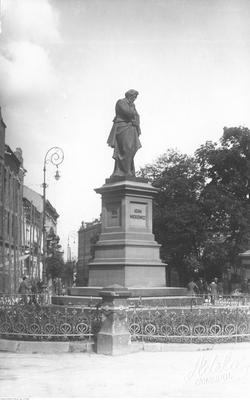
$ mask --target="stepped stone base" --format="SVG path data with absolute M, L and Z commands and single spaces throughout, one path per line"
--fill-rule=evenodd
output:
M 131 292 L 131 297 L 151 297 L 158 296 L 156 297 L 165 296 L 187 296 L 187 289 L 182 287 L 128 287 L 129 292 Z M 68 289 L 68 294 L 71 296 L 80 296 L 99 297 L 100 290 L 103 290 L 103 286 L 101 287 L 72 287 Z
M 191 297 L 187 295 L 187 289 L 179 287 L 169 287 L 147 288 L 128 288 L 128 290 L 132 295 L 128 298 L 128 302 L 136 301 L 143 300 L 148 304 L 154 304 L 154 302 L 159 300 L 164 297 L 164 303 L 170 306 L 190 305 Z M 97 304 L 101 301 L 100 293 L 103 288 L 101 287 L 73 287 L 68 289 L 68 296 L 52 296 L 52 304 L 57 305 L 91 305 L 95 306 Z

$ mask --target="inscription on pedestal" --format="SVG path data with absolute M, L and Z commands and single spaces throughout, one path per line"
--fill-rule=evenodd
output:
M 130 226 L 137 227 L 146 227 L 146 204 L 142 203 L 138 203 L 132 202 L 130 204 L 130 212 L 129 214 Z
M 120 226 L 120 204 L 118 203 L 107 204 L 107 226 L 110 227 Z

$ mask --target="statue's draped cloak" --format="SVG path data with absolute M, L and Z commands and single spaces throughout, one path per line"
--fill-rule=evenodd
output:
M 131 105 L 126 98 L 119 101 L 116 104 L 116 115 L 113 121 L 113 125 L 107 142 L 114 150 L 113 157 L 115 160 L 115 168 L 112 176 L 120 176 L 135 175 L 134 158 L 137 151 L 141 146 L 139 138 L 140 132 L 140 123 L 139 116 L 133 103 Z

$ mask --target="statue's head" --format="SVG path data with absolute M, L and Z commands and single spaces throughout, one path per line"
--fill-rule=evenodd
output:
M 137 97 L 139 93 L 139 92 L 133 89 L 128 90 L 125 94 L 125 97 L 131 102 L 133 102 Z

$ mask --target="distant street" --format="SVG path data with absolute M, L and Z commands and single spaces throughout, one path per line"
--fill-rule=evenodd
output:
M 93 354 L 78 353 L 66 354 L 22 354 L 0 353 L 0 397 L 88 397 L 126 397 L 130 398 L 137 397 L 241 397 L 248 398 L 250 390 L 250 344 L 244 344 L 221 346 L 221 348 L 210 351 L 193 351 L 144 352 L 136 353 L 123 356 L 112 357 Z

